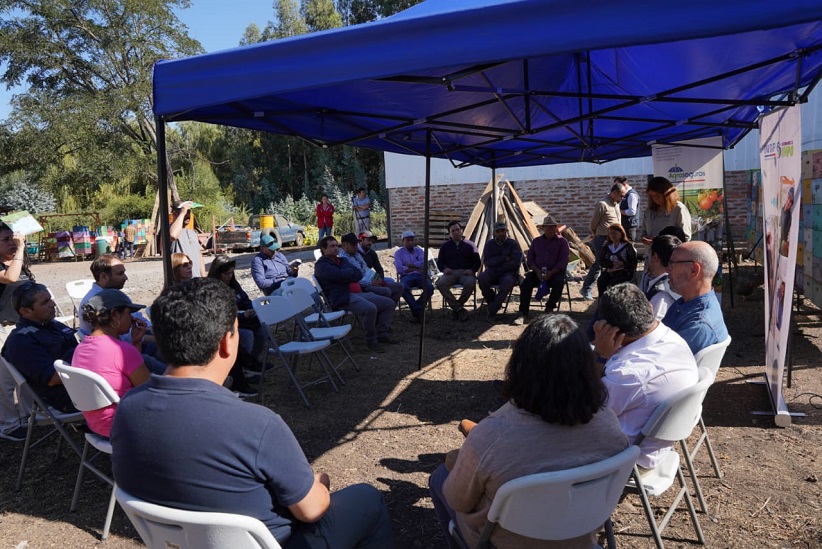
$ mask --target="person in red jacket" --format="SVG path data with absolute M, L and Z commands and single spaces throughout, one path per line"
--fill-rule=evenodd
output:
M 318 241 L 325 236 L 331 236 L 332 234 L 334 207 L 330 202 L 327 195 L 323 194 L 319 203 L 316 208 L 316 214 L 319 231 Z

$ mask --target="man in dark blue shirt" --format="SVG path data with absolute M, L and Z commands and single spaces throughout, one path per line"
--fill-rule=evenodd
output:
M 724 320 L 721 308 L 712 289 L 712 282 L 718 268 L 718 258 L 716 252 L 709 244 L 698 240 L 681 244 L 673 250 L 668 264 L 670 289 L 682 296 L 670 306 L 663 320 L 664 324 L 679 334 L 686 342 L 694 355 L 706 347 L 725 340 L 729 336 Z
M 468 319 L 468 313 L 463 306 L 473 294 L 476 286 L 476 273 L 480 268 L 481 260 L 475 244 L 471 241 L 464 238 L 461 224 L 457 221 L 452 221 L 448 226 L 450 239 L 445 242 L 440 249 L 437 260 L 438 267 L 444 273 L 436 282 L 437 288 L 442 295 L 444 300 L 453 311 L 452 319 L 464 321 Z M 458 299 L 453 295 L 451 288 L 456 285 L 462 286 L 462 291 Z
M 165 376 L 152 375 L 147 383 L 129 392 L 118 405 L 111 434 L 113 472 L 117 484 L 130 494 L 153 503 L 181 509 L 242 514 L 262 520 L 283 547 L 394 547 L 391 525 L 379 491 L 361 483 L 330 494 L 328 475 L 314 473 L 290 429 L 278 415 L 264 407 L 244 402 L 220 385 L 235 361 L 239 342 L 234 294 L 228 286 L 214 279 L 197 278 L 166 289 L 151 307 L 157 342 L 169 365 Z
M 2 350 L 3 357 L 21 372 L 34 392 L 49 406 L 63 412 L 77 412 L 53 365 L 55 360 L 60 359 L 70 363 L 75 349 L 78 343 L 75 336 L 75 330 L 54 320 L 56 306 L 46 286 L 32 282 L 20 286 L 13 292 L 12 303 L 20 318 L 15 328 L 9 336 Z
M 521 248 L 517 241 L 507 237 L 507 225 L 503 222 L 496 222 L 493 227 L 493 238 L 487 242 L 484 249 L 483 258 L 485 269 L 478 277 L 478 282 L 487 306 L 487 313 L 489 318 L 493 318 L 502 306 L 506 298 L 518 281 L 523 255 Z M 492 289 L 492 285 L 498 285 L 497 293 Z

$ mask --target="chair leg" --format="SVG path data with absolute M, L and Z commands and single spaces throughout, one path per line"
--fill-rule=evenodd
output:
M 683 489 L 687 507 L 700 544 L 705 546 L 705 541 L 702 529 L 691 497 L 687 489 L 681 468 L 679 468 L 677 472 L 678 479 Z
M 296 356 L 292 358 L 291 364 L 283 357 L 282 359 L 286 370 L 290 378 L 296 389 L 300 395 L 306 407 L 310 409 L 310 404 L 306 396 L 303 391 L 292 367 L 295 368 L 297 361 Z
M 695 493 L 702 512 L 707 514 L 707 507 L 695 469 L 693 465 L 693 461 L 685 440 L 681 440 L 680 445 L 685 462 L 694 487 Z
M 641 479 L 637 466 L 635 466 L 632 475 L 634 478 L 644 511 L 656 545 L 658 549 L 664 549 L 664 545 L 661 536 L 661 531 L 657 526 L 649 499 Z
M 86 440 L 81 457 L 79 469 L 75 485 L 74 493 L 70 507 L 71 512 L 75 511 L 81 490 L 84 473 L 89 447 L 90 446 L 88 440 Z
M 713 450 L 708 431 L 701 416 L 700 417 L 699 424 L 703 434 L 705 443 L 713 469 L 717 478 L 721 479 L 723 476 Z M 695 448 L 693 454 L 695 457 L 697 448 Z
M 105 521 L 102 534 L 102 540 L 106 540 L 108 538 L 114 510 L 116 501 L 115 495 L 117 486 L 115 482 L 112 487 L 110 498 Z
M 37 411 L 37 407 L 35 403 L 32 407 L 31 413 L 29 417 L 29 423 L 18 475 L 15 487 L 15 492 L 20 492 L 22 485 L 22 481 L 33 434 L 35 419 Z

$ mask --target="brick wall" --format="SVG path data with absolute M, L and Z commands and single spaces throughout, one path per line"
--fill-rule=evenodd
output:
M 551 180 L 510 181 L 523 201 L 534 201 L 562 223 L 570 225 L 580 236 L 587 235 L 592 210 L 595 203 L 607 194 L 613 182 L 612 176 L 595 178 Z M 399 235 L 405 230 L 412 230 L 419 236 L 418 241 L 422 242 L 425 190 L 421 187 L 389 188 L 389 200 L 393 243 L 399 246 Z M 470 183 L 471 184 L 431 186 L 431 210 L 457 211 L 461 213 L 463 221 L 467 221 L 488 182 Z M 747 220 L 748 171 L 726 172 L 726 203 L 735 240 L 739 241 L 743 237 Z M 648 179 L 646 175 L 628 176 L 629 183 L 639 192 L 642 206 L 647 202 L 644 193 Z

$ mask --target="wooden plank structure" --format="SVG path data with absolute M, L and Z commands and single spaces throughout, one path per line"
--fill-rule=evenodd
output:
M 509 236 L 517 241 L 526 254 L 533 240 L 542 234 L 536 226 L 547 213 L 534 202 L 523 203 L 510 182 L 502 174 L 498 174 L 495 181 L 489 183 L 474 208 L 464 230 L 465 237 L 474 242 L 482 256 L 486 242 L 493 237 L 492 231 L 493 223 L 503 221 L 508 227 Z M 593 263 L 594 257 L 589 247 L 581 241 L 570 227 L 560 224 L 559 231 L 568 240 L 572 250 L 588 268 Z
M 462 217 L 459 212 L 451 211 L 431 211 L 429 219 L 429 228 L 430 232 L 429 241 L 429 245 L 438 247 L 442 245 L 449 237 L 447 226 L 452 221 L 462 221 Z

